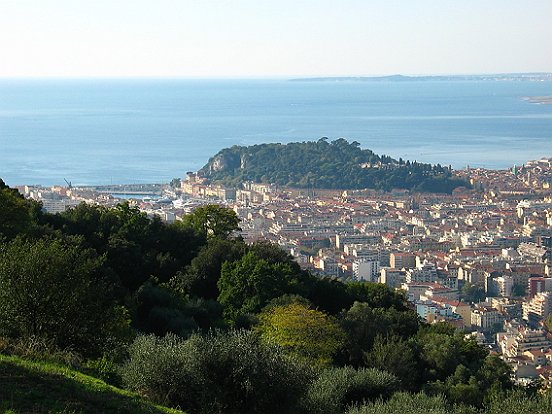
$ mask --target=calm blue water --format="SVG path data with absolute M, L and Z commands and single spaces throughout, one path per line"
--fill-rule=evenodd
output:
M 92 184 L 164 182 L 201 167 L 220 149 L 236 144 L 245 145 L 267 142 L 284 142 L 343 137 L 360 142 L 362 147 L 395 157 L 452 165 L 458 169 L 467 166 L 506 167 L 544 156 L 552 156 L 552 106 L 526 103 L 522 96 L 552 95 L 552 82 L 326 82 L 175 80 L 0 80 L 0 176 L 9 184 L 63 184 L 64 177 L 76 184 Z

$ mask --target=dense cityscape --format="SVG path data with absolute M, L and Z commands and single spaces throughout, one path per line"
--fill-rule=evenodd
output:
M 405 292 L 411 306 L 426 323 L 448 322 L 467 335 L 473 336 L 492 353 L 497 353 L 512 367 L 516 382 L 527 385 L 538 378 L 544 388 L 552 386 L 552 243 L 552 159 L 543 158 L 506 170 L 491 170 L 467 167 L 454 173 L 472 184 L 473 189 L 459 188 L 452 195 L 414 194 L 399 190 L 385 193 L 368 190 L 352 191 L 283 188 L 265 184 L 245 183 L 238 189 L 208 183 L 196 173 L 188 173 L 185 179 L 172 181 L 170 185 L 137 185 L 89 188 L 66 186 L 18 188 L 27 197 L 40 201 L 46 211 L 57 214 L 82 202 L 110 206 L 126 200 L 150 216 L 158 216 L 168 222 L 178 221 L 199 206 L 215 203 L 233 209 L 239 218 L 240 234 L 247 243 L 266 239 L 287 250 L 301 267 L 321 276 L 333 277 L 346 281 L 378 282 Z

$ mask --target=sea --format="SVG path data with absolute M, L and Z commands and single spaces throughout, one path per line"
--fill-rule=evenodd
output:
M 251 80 L 116 79 L 1 79 L 0 84 L 0 178 L 10 185 L 61 185 L 68 181 L 75 185 L 92 185 L 161 183 L 197 170 L 207 163 L 209 158 L 225 147 L 273 142 L 286 142 L 342 138 L 358 141 L 361 147 L 394 157 L 453 166 L 457 169 L 469 167 L 506 168 L 543 157 L 552 157 L 552 105 L 527 102 L 526 96 L 552 96 L 552 82 L 510 81 L 419 81 L 399 82 Z

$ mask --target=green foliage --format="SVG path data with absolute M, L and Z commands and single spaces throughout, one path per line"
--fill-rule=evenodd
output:
M 466 282 L 462 288 L 461 291 L 462 298 L 467 302 L 477 303 L 485 299 L 486 295 L 485 289 L 477 285 L 474 285 L 468 282 Z
M 496 394 L 486 406 L 484 410 L 477 410 L 476 408 L 465 405 L 453 405 L 443 396 L 428 396 L 424 394 L 415 394 L 397 393 L 388 401 L 379 401 L 352 408 L 346 414 L 502 414 L 506 413 L 525 414 L 547 414 L 552 412 L 552 393 L 548 393 L 537 397 L 527 397 L 523 392 L 517 391 L 504 394 Z
M 180 411 L 155 405 L 130 392 L 113 387 L 100 380 L 61 365 L 43 362 L 28 361 L 17 357 L 0 355 L 0 411 L 18 413 L 85 413 L 94 414 L 98 413 L 115 414 L 159 414 L 163 413 L 184 414 Z
M 198 207 L 190 214 L 184 216 L 184 223 L 195 230 L 200 235 L 205 238 L 218 238 L 227 239 L 234 233 L 239 230 L 239 219 L 233 210 L 215 204 Z
M 245 147 L 237 146 L 224 149 L 209 160 L 208 164 L 203 167 L 201 172 L 210 179 L 232 185 L 247 181 L 261 182 L 301 188 L 323 188 L 356 189 L 371 188 L 388 191 L 395 188 L 443 193 L 451 193 L 454 188 L 461 186 L 470 186 L 467 182 L 453 177 L 449 169 L 441 166 L 412 162 L 402 163 L 385 156 L 379 156 L 368 150 L 362 150 L 357 142 L 349 142 L 341 138 L 331 142 L 324 139 L 317 141 L 298 142 L 285 144 L 262 144 Z
M 433 324 L 421 330 L 417 336 L 417 341 L 420 346 L 421 352 L 420 356 L 425 368 L 424 375 L 424 381 L 434 381 L 438 380 L 443 381 L 453 374 L 459 365 L 463 365 L 472 373 L 477 372 L 483 364 L 488 353 L 487 350 L 477 344 L 474 339 L 467 339 L 460 333 L 455 333 L 454 328 L 447 324 Z
M 358 370 L 350 367 L 332 368 L 324 370 L 308 389 L 304 403 L 305 411 L 314 414 L 328 414 L 343 413 L 349 406 L 367 401 L 374 401 L 382 398 L 387 399 L 399 388 L 399 380 L 393 375 L 383 371 L 362 368 Z
M 199 390 L 192 390 L 189 385 L 193 380 L 187 368 L 190 364 L 190 356 L 192 352 L 189 342 L 184 341 L 173 335 L 168 335 L 162 338 L 152 335 L 147 336 L 138 336 L 128 349 L 130 359 L 123 367 L 121 371 L 123 380 L 127 387 L 140 393 L 152 400 L 164 404 L 179 405 L 190 404 L 188 394 Z
M 230 240 L 215 238 L 209 240 L 207 244 L 203 246 L 197 255 L 186 269 L 177 273 L 171 280 L 170 285 L 176 290 L 182 294 L 188 294 L 208 299 L 217 299 L 220 293 L 217 286 L 218 281 L 220 277 L 222 265 L 225 261 L 232 262 L 238 260 L 242 257 L 246 249 L 246 244 L 239 240 Z
M 485 411 L 485 414 L 501 414 L 505 413 L 528 414 L 549 414 L 552 410 L 552 392 L 549 391 L 543 395 L 536 397 L 527 397 L 521 390 L 504 394 L 499 393 L 494 395 Z
M 546 329 L 550 332 L 552 332 L 552 313 L 550 314 L 549 314 L 547 318 L 546 318 L 544 322 Z
M 0 240 L 4 237 L 11 239 L 20 234 L 28 233 L 37 223 L 41 208 L 39 204 L 30 200 L 26 200 L 17 190 L 9 188 L 0 178 Z
M 292 293 L 296 291 L 297 282 L 293 275 L 293 271 L 289 263 L 270 263 L 266 260 L 260 258 L 253 252 L 248 252 L 239 260 L 231 263 L 227 262 L 223 264 L 221 275 L 218 285 L 220 293 L 218 300 L 224 307 L 224 316 L 229 322 L 234 323 L 242 316 L 253 313 L 257 313 L 272 299 L 287 293 Z
M 527 286 L 523 284 L 516 283 L 513 285 L 512 292 L 512 296 L 517 297 L 522 297 L 526 295 L 527 291 Z
M 347 291 L 354 301 L 363 302 L 368 306 L 374 308 L 389 308 L 393 307 L 397 310 L 402 311 L 408 309 L 406 305 L 407 301 L 404 292 L 399 292 L 392 290 L 384 284 L 368 282 L 351 282 L 346 284 Z
M 80 366 L 82 359 L 80 355 L 69 349 L 61 349 L 56 345 L 54 341 L 48 338 L 38 337 L 14 338 L 0 337 L 0 355 L 9 355 L 23 358 L 27 360 L 40 361 L 65 365 L 73 368 Z
M 409 394 L 400 392 L 393 395 L 389 401 L 377 401 L 355 407 L 348 410 L 346 414 L 479 414 L 474 408 L 466 407 L 455 407 L 450 405 L 443 396 L 428 396 L 424 394 Z
M 100 379 L 113 386 L 122 387 L 122 379 L 118 367 L 113 358 L 109 357 L 104 354 L 99 358 L 85 361 L 81 370 L 96 378 Z
M 513 384 L 511 378 L 511 368 L 496 355 L 489 355 L 483 361 L 480 368 L 476 371 L 461 364 L 457 366 L 455 372 L 444 381 L 437 381 L 428 385 L 425 389 L 433 394 L 442 394 L 446 396 L 450 402 L 460 404 L 466 404 L 477 407 L 482 407 L 486 399 L 497 393 L 503 393 L 513 388 Z
M 100 254 L 105 254 L 107 267 L 113 270 L 127 290 L 134 291 L 153 275 L 161 281 L 165 282 L 188 265 L 202 243 L 193 230 L 178 223 L 166 225 L 157 218 L 150 219 L 136 208 L 125 203 L 112 208 L 82 204 L 59 215 L 45 215 L 44 222 L 65 234 L 82 236 L 87 246 L 93 248 Z
M 367 303 L 355 302 L 351 308 L 347 311 L 342 313 L 340 317 L 340 322 L 348 336 L 345 355 L 346 359 L 346 363 L 357 366 L 362 365 L 364 357 L 364 353 L 371 350 L 377 336 L 403 338 L 407 338 L 415 334 L 419 327 L 419 320 L 417 314 L 412 311 L 399 311 L 392 307 L 388 309 L 382 308 L 371 308 Z
M 137 319 L 136 323 L 139 330 L 146 333 L 152 333 L 162 336 L 170 332 L 185 337 L 198 330 L 205 330 L 217 326 L 222 327 L 222 307 L 216 301 L 201 299 L 191 299 L 179 295 L 170 289 L 162 286 L 158 286 L 151 282 L 147 282 L 137 291 Z
M 271 300 L 263 310 L 265 312 L 274 307 L 287 306 L 287 305 L 298 304 L 305 306 L 303 307 L 311 308 L 313 307 L 312 302 L 305 298 L 299 295 L 295 294 L 286 294 Z
M 336 315 L 343 310 L 349 308 L 352 304 L 354 300 L 347 290 L 347 286 L 338 279 L 326 277 L 320 278 L 312 276 L 304 278 L 306 292 L 305 297 L 309 299 L 316 307 L 332 315 Z
M 35 241 L 16 240 L 0 246 L 0 327 L 0 334 L 10 337 L 36 337 L 49 338 L 60 348 L 72 348 L 86 354 L 94 354 L 107 347 L 114 347 L 120 339 L 115 336 L 124 330 L 125 321 L 115 305 L 110 292 L 110 286 L 102 271 L 103 258 L 99 257 L 91 250 L 83 249 L 79 241 L 69 240 L 64 241 L 43 239 Z
M 212 333 L 205 336 L 195 335 L 185 341 L 169 335 L 163 338 L 151 336 L 139 337 L 130 348 L 130 359 L 123 369 L 123 378 L 131 389 L 141 392 L 157 401 L 163 401 L 173 406 L 177 405 L 195 414 L 211 414 L 296 413 L 298 401 L 311 381 L 312 375 L 309 369 L 285 355 L 279 347 L 263 343 L 255 333 L 246 331 L 232 331 L 228 333 Z
M 181 184 L 181 179 L 179 178 L 174 178 L 170 181 L 169 186 L 172 188 L 176 189 L 180 188 Z
M 270 307 L 260 314 L 257 329 L 266 341 L 276 343 L 288 352 L 315 365 L 325 366 L 331 364 L 333 355 L 343 346 L 345 339 L 345 333 L 333 319 L 324 313 L 311 308 L 300 303 L 292 303 L 287 305 Z
M 409 341 L 399 338 L 386 338 L 382 336 L 376 336 L 372 349 L 364 354 L 364 362 L 366 366 L 390 372 L 398 378 L 401 382 L 402 388 L 408 390 L 415 390 L 419 389 L 420 381 L 419 370 L 420 372 L 419 361 L 417 355 L 416 345 L 413 341 Z

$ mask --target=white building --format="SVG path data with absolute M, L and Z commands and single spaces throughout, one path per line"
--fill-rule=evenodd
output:
M 355 260 L 353 263 L 353 275 L 356 280 L 368 281 L 373 282 L 378 282 L 379 280 L 380 262 L 376 260 Z

